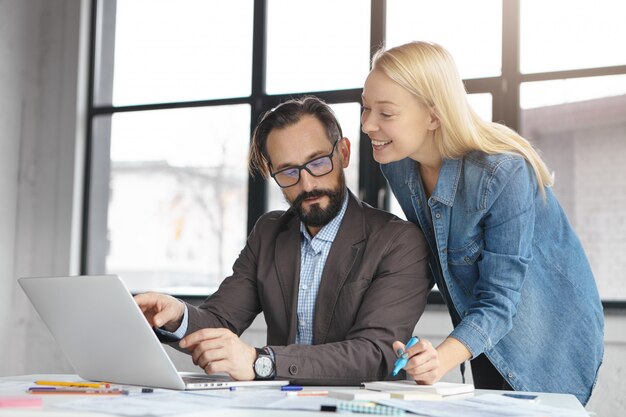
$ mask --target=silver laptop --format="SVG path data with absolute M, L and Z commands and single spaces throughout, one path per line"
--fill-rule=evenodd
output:
M 86 380 L 103 381 L 121 384 L 173 389 L 177 390 L 226 388 L 239 386 L 286 385 L 289 381 L 236 381 L 227 376 L 186 373 L 178 372 L 130 293 L 121 279 L 114 275 L 99 276 L 47 277 L 19 278 L 19 283 L 56 340 L 78 375 Z

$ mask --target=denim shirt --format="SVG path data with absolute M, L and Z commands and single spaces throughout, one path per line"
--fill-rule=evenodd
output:
M 441 290 L 453 320 L 454 330 L 450 335 L 465 345 L 474 357 L 484 353 L 514 390 L 572 393 L 585 405 L 594 386 L 603 355 L 603 310 L 592 272 L 580 242 L 551 190 L 547 187 L 545 200 L 540 191 L 532 168 L 521 156 L 510 154 L 489 155 L 479 152 L 471 152 L 462 158 L 444 160 L 434 192 L 430 198 L 426 197 L 416 162 L 409 158 L 380 166 L 407 218 L 422 229 L 429 245 L 429 261 L 432 278 Z

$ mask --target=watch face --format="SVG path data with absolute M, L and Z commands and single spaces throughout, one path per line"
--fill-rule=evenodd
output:
M 272 374 L 273 369 L 273 365 L 271 359 L 266 356 L 259 356 L 255 362 L 254 367 L 255 372 L 258 376 L 263 378 L 268 377 Z

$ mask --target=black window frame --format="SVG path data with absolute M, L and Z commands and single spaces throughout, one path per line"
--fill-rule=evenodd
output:
M 92 0 L 90 38 L 89 75 L 82 234 L 82 248 L 80 270 L 82 274 L 91 274 L 104 270 L 102 254 L 106 254 L 106 243 L 93 237 L 106 236 L 106 208 L 108 201 L 108 184 L 103 183 L 110 171 L 109 149 L 110 143 L 110 117 L 108 143 L 106 139 L 106 125 L 103 134 L 96 140 L 93 126 L 95 118 L 125 112 L 240 104 L 249 104 L 251 109 L 250 133 L 264 111 L 292 97 L 310 94 L 318 96 L 330 104 L 361 102 L 362 88 L 328 91 L 313 91 L 270 95 L 265 92 L 267 0 L 254 0 L 251 95 L 247 97 L 179 102 L 168 102 L 139 105 L 112 106 L 113 63 L 116 0 Z M 515 130 L 520 129 L 520 85 L 525 82 L 626 74 L 626 65 L 524 74 L 520 72 L 520 0 L 502 0 L 502 72 L 499 76 L 464 80 L 468 93 L 491 93 L 493 119 Z M 361 132 L 359 150 L 359 197 L 374 207 L 389 209 L 389 191 L 385 180 L 372 156 L 368 137 Z M 251 231 L 256 221 L 267 209 L 268 193 L 265 179 L 249 176 L 248 190 L 247 233 Z M 370 0 L 370 55 L 385 43 L 386 0 Z M 620 301 L 603 301 L 604 309 L 626 310 L 626 300 Z M 444 304 L 439 292 L 432 292 L 428 302 Z M 197 303 L 202 297 L 178 295 Z M 94 104 L 97 96 L 100 103 L 105 102 L 109 105 Z

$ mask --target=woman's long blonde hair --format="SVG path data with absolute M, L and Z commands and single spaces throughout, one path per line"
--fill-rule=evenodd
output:
M 526 159 L 534 170 L 541 193 L 545 197 L 544 187 L 553 185 L 553 179 L 547 167 L 537 152 L 529 142 L 511 129 L 498 123 L 485 121 L 478 116 L 468 103 L 465 89 L 452 57 L 446 49 L 434 43 L 416 41 L 386 50 L 382 49 L 375 54 L 372 63 L 372 70 L 380 70 L 391 79 L 418 98 L 421 103 L 429 108 L 440 122 L 440 127 L 435 132 L 435 142 L 443 158 L 456 159 L 471 151 L 478 150 L 488 154 L 509 153 L 517 153 Z

